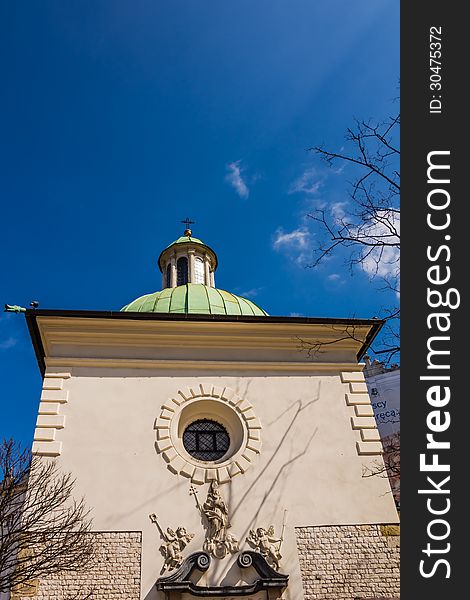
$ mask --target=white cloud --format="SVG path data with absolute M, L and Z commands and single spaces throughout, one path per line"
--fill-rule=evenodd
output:
M 17 343 L 17 339 L 13 337 L 10 337 L 5 340 L 0 342 L 0 350 L 6 350 L 16 345 Z
M 400 248 L 395 246 L 378 246 L 372 248 L 366 247 L 363 251 L 361 264 L 364 271 L 371 276 L 378 276 L 386 278 L 394 278 L 399 276 L 399 268 Z M 381 240 L 389 244 L 399 244 L 400 240 L 400 214 L 383 210 L 377 213 L 377 219 L 361 230 L 361 236 L 364 240 L 373 243 Z M 385 224 L 389 223 L 396 233 L 390 231 L 390 227 Z
M 262 288 L 260 287 L 256 288 L 253 288 L 246 291 L 241 292 L 240 295 L 241 296 L 247 298 L 252 298 L 257 296 Z
M 310 167 L 289 186 L 288 192 L 289 194 L 298 193 L 303 193 L 311 195 L 317 194 L 319 190 L 323 183 L 323 179 L 319 176 L 315 168 Z
M 331 284 L 336 288 L 345 284 L 345 280 L 343 276 L 339 273 L 332 273 L 328 275 L 327 276 L 327 281 Z
M 273 244 L 274 248 L 277 250 L 284 248 L 289 248 L 302 249 L 307 247 L 310 234 L 308 230 L 302 227 L 289 233 L 285 232 L 280 227 L 276 232 Z
M 246 199 L 249 195 L 249 190 L 247 185 L 245 181 L 242 176 L 243 169 L 242 169 L 240 160 L 233 162 L 229 163 L 226 167 L 228 172 L 225 178 L 228 183 L 230 183 L 240 197 Z
M 345 212 L 344 207 L 346 206 L 347 202 L 335 202 L 330 206 L 330 210 L 331 214 L 335 221 L 336 222 L 340 222 L 344 217 L 346 213 Z
M 277 251 L 282 251 L 288 254 L 298 263 L 303 265 L 311 258 L 310 243 L 311 233 L 304 227 L 300 227 L 290 232 L 285 232 L 281 227 L 276 231 L 273 242 L 273 248 Z
M 342 174 L 345 169 L 346 165 L 346 163 L 343 163 L 340 167 L 336 168 L 332 168 L 331 171 L 336 175 L 338 175 Z

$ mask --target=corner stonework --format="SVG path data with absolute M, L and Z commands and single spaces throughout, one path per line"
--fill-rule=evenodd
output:
M 348 384 L 348 390 L 345 395 L 346 404 L 354 409 L 354 413 L 351 417 L 352 430 L 360 430 L 361 441 L 356 442 L 356 447 L 358 455 L 379 455 L 383 454 L 383 449 L 367 386 L 364 376 L 362 372 L 341 372 L 341 378 L 342 382 Z
M 68 402 L 69 392 L 63 389 L 65 381 L 72 376 L 69 372 L 58 373 L 52 372 L 46 372 L 43 384 L 32 450 L 33 455 L 55 457 L 60 455 L 62 450 L 62 442 L 56 440 L 57 431 L 64 428 L 66 419 L 65 415 L 61 415 L 61 406 Z

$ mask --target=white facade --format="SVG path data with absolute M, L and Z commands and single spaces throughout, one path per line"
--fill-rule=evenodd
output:
M 92 510 L 94 531 L 142 531 L 141 600 L 162 600 L 165 596 L 155 588 L 164 560 L 159 548 L 163 541 L 148 515 L 155 512 L 163 528 L 183 526 L 195 536 L 184 551 L 185 556 L 202 548 L 207 531 L 190 490 L 192 484 L 201 503 L 205 501 L 211 479 L 216 479 L 229 510 L 231 533 L 240 542 L 240 549 L 250 549 L 245 540 L 252 528 L 272 526 L 279 537 L 286 517 L 280 572 L 289 574 L 289 586 L 281 597 L 285 600 L 299 600 L 304 597 L 295 528 L 326 525 L 359 525 L 398 522 L 387 479 L 362 477 L 365 469 L 382 460 L 380 442 L 362 370 L 356 359 L 360 344 L 353 338 L 329 346 L 315 361 L 299 350 L 298 339 L 331 339 L 338 336 L 338 327 L 294 318 L 281 323 L 270 317 L 235 320 L 167 318 L 160 315 L 137 319 L 130 313 L 115 319 L 106 314 L 87 317 L 47 315 L 40 311 L 37 316 L 38 334 L 44 349 L 46 370 L 33 451 L 42 456 L 56 456 L 63 468 L 76 476 L 76 496 L 84 495 Z M 186 422 L 213 414 L 230 431 L 231 447 L 226 456 L 214 463 L 201 463 L 186 453 L 180 439 Z M 197 583 L 215 585 L 244 583 L 234 554 L 213 561 L 210 569 Z M 371 325 L 357 325 L 355 338 L 368 335 Z

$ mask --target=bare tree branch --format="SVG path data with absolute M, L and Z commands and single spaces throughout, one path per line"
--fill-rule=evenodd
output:
M 94 542 L 90 532 L 91 520 L 83 499 L 78 501 L 73 498 L 74 479 L 71 474 L 61 472 L 55 460 L 46 460 L 32 456 L 30 452 L 23 450 L 12 440 L 5 440 L 0 445 L 0 592 L 9 591 L 32 580 L 60 572 L 81 570 L 87 566 L 94 555 Z
M 400 451 L 400 431 L 382 440 L 384 453 L 383 454 L 383 461 L 376 461 L 372 467 L 363 467 L 363 471 L 362 476 L 366 478 L 369 477 L 377 476 L 389 479 L 393 495 L 396 502 L 400 503 L 400 474 L 401 470 Z
M 323 261 L 343 249 L 347 250 L 346 262 L 351 272 L 358 266 L 372 278 L 380 279 L 383 283 L 380 289 L 390 291 L 398 297 L 400 270 L 400 210 L 399 201 L 400 183 L 399 160 L 400 153 L 398 140 L 401 115 L 397 114 L 377 123 L 356 120 L 354 128 L 348 128 L 346 136 L 346 148 L 339 151 L 333 151 L 321 145 L 309 149 L 331 166 L 338 161 L 352 166 L 354 179 L 350 183 L 349 201 L 342 203 L 342 215 L 338 217 L 331 208 L 323 207 L 314 210 L 309 216 L 317 225 L 313 263 L 308 267 L 316 267 Z M 398 327 L 400 312 L 398 305 L 383 309 L 381 316 L 387 323 L 381 334 L 381 348 L 391 350 L 386 362 L 399 353 Z
M 302 352 L 306 352 L 311 359 L 326 351 L 323 349 L 328 346 L 337 344 L 344 341 L 354 341 L 358 342 L 362 345 L 365 341 L 365 337 L 359 337 L 356 332 L 356 328 L 354 325 L 338 327 L 333 326 L 332 329 L 338 333 L 337 337 L 329 341 L 325 341 L 322 339 L 306 339 L 296 336 L 298 343 L 298 350 Z

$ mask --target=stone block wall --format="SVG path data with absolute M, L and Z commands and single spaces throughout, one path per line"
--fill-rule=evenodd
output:
M 97 532 L 90 534 L 96 537 L 96 556 L 91 564 L 85 571 L 65 573 L 40 581 L 36 594 L 30 597 L 39 599 L 58 600 L 140 600 L 141 560 L 141 532 Z
M 399 527 L 379 525 L 347 525 L 343 526 L 321 526 L 296 528 L 297 543 L 305 600 L 350 600 L 366 598 L 398 598 L 400 594 L 399 579 Z

